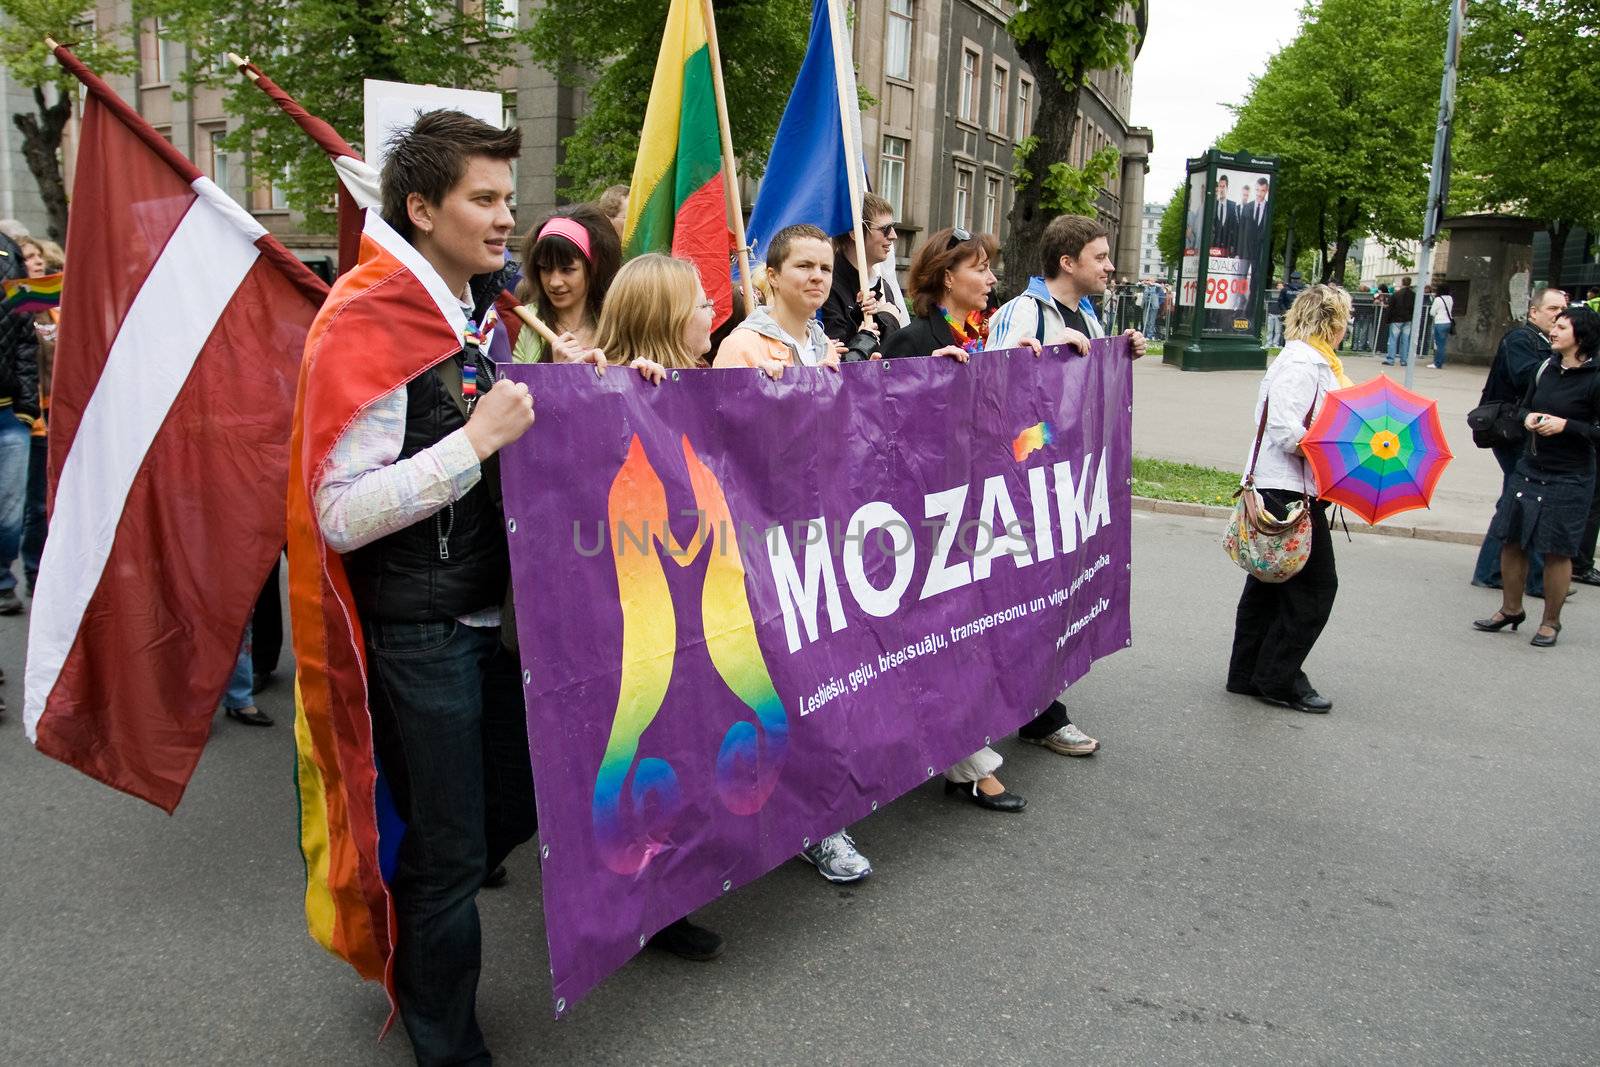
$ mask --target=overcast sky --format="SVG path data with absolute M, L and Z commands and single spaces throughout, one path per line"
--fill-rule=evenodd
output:
M 1300 0 L 1257 0 L 1244 6 L 1181 0 L 1150 0 L 1148 37 L 1135 65 L 1131 122 L 1153 129 L 1155 145 L 1146 179 L 1146 200 L 1164 203 L 1184 176 L 1186 159 L 1199 154 L 1232 125 L 1233 117 L 1224 105 L 1241 103 L 1249 91 L 1249 78 L 1262 72 L 1268 59 L 1296 35 Z

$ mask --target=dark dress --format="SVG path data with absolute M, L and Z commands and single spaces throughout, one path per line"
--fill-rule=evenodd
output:
M 1527 550 L 1550 556 L 1570 558 L 1578 556 L 1593 495 L 1596 472 L 1595 444 L 1600 440 L 1600 367 L 1592 359 L 1574 368 L 1561 368 L 1559 356 L 1552 356 L 1549 365 L 1536 375 L 1519 410 L 1522 416 L 1535 411 L 1567 419 L 1565 431 L 1548 437 L 1529 432 L 1523 452 L 1501 498 L 1490 532 L 1504 543 L 1516 542 Z

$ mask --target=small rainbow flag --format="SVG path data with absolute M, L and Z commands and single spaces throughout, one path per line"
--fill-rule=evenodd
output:
M 3 281 L 4 297 L 0 304 L 6 313 L 38 313 L 58 306 L 61 298 L 63 272 L 32 278 L 11 279 Z
M 1053 443 L 1054 435 L 1050 422 L 1044 421 L 1026 428 L 1013 440 L 1013 450 L 1015 461 L 1020 462 L 1033 453 Z

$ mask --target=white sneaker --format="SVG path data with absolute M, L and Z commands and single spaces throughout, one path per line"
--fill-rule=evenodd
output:
M 836 883 L 850 883 L 864 879 L 872 873 L 871 864 L 856 848 L 852 838 L 846 831 L 839 831 L 803 851 L 801 855 L 815 866 L 826 880 Z
M 1023 738 L 1031 743 L 1043 746 L 1059 754 L 1070 756 L 1089 756 L 1094 754 L 1099 747 L 1100 743 L 1082 732 L 1075 724 L 1069 723 L 1042 738 Z

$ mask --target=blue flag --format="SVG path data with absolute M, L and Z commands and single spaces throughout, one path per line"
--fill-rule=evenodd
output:
M 814 0 L 811 31 L 807 51 L 772 146 L 768 165 L 758 191 L 747 233 L 756 261 L 764 260 L 768 243 L 779 230 L 801 222 L 817 225 L 831 236 L 852 231 L 854 214 L 846 160 L 850 157 L 841 116 L 838 78 L 843 77 L 852 121 L 851 139 L 855 158 L 860 161 L 860 136 L 855 73 L 849 62 L 842 26 L 836 35 L 830 19 L 830 0 Z M 843 63 L 835 62 L 838 53 L 846 55 Z

